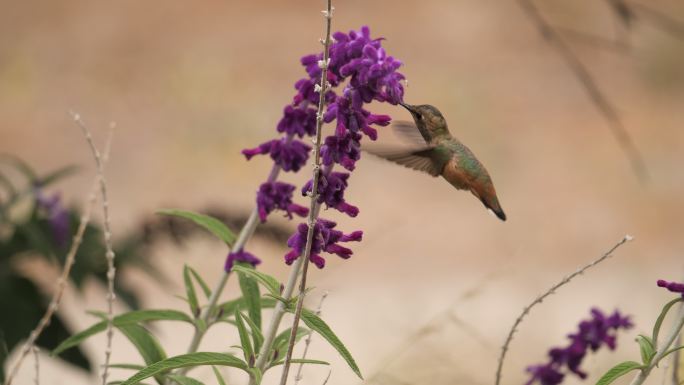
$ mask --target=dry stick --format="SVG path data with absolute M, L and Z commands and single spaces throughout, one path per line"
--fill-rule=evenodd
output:
M 62 298 L 71 269 L 75 262 L 75 257 L 81 243 L 92 213 L 92 209 L 95 202 L 99 178 L 98 176 L 90 190 L 85 208 L 78 227 L 66 256 L 63 270 L 57 282 L 56 288 L 46 311 L 36 327 L 30 334 L 28 339 L 22 349 L 19 357 L 11 370 L 5 385 L 11 385 L 13 379 L 25 358 L 38 338 L 49 324 L 53 315 L 57 310 Z M 111 140 L 111 131 L 110 133 L 103 156 L 105 162 L 108 157 Z
M 313 334 L 313 330 L 309 330 L 307 337 L 305 341 L 305 347 L 302 356 L 302 360 L 306 359 L 311 342 Z M 315 313 L 318 316 L 320 316 L 322 309 L 323 304 L 329 293 L 326 290 L 323 294 L 320 300 L 319 305 Z M 299 383 L 303 377 L 302 374 L 304 363 L 302 362 L 298 367 L 297 373 L 295 377 L 295 385 L 299 384 Z
M 40 371 L 39 354 L 39 350 L 36 346 L 32 346 L 32 350 L 34 354 L 34 368 L 35 374 L 34 381 L 35 385 L 40 385 Z
M 308 225 L 307 242 L 304 249 L 304 255 L 300 256 L 303 261 L 302 274 L 300 282 L 298 298 L 288 345 L 288 348 L 281 376 L 280 385 L 286 385 L 298 328 L 305 296 L 307 275 L 312 246 L 317 214 L 318 188 L 321 171 L 320 152 L 322 134 L 323 118 L 323 112 L 325 101 L 325 94 L 328 88 L 327 75 L 329 60 L 329 49 L 331 41 L 331 28 L 333 12 L 332 0 L 327 0 L 327 8 L 323 13 L 326 20 L 326 36 L 323 42 L 324 48 L 323 59 L 319 62 L 319 66 L 322 70 L 320 84 L 317 88 L 319 95 L 319 101 L 317 114 L 316 139 L 314 143 L 314 159 L 310 209 L 308 220 Z
M 606 120 L 615 138 L 629 160 L 633 170 L 638 179 L 643 183 L 649 181 L 649 175 L 642 156 L 622 122 L 616 110 L 604 95 L 592 77 L 588 70 L 557 32 L 541 15 L 531 0 L 519 0 L 520 5 L 538 28 L 543 37 L 552 42 L 582 85 L 589 96 Z
M 79 114 L 71 112 L 72 118 L 81 129 L 90 148 L 96 163 L 102 201 L 105 245 L 106 249 L 107 271 L 107 325 L 105 355 L 104 367 L 102 375 L 102 385 L 106 385 L 112 348 L 113 328 L 113 304 L 115 299 L 114 288 L 115 269 L 114 265 L 115 253 L 113 252 L 109 210 L 106 182 L 104 174 L 104 165 L 100 153 L 94 143 L 90 131 L 82 120 Z M 111 129 L 115 126 L 112 124 Z
M 323 383 L 322 384 L 322 385 L 326 385 L 328 382 L 331 376 L 332 370 L 333 369 L 330 369 Z
M 672 366 L 673 370 L 672 377 L 672 381 L 673 385 L 679 385 L 680 383 L 679 375 L 680 365 L 680 357 L 681 350 L 677 350 L 673 355 L 672 359 L 673 363 Z M 682 342 L 682 335 L 680 332 L 675 343 L 676 346 L 680 346 Z M 683 306 L 680 302 L 680 307 Z
M 502 347 L 498 362 L 495 385 L 500 385 L 502 369 L 505 357 L 514 334 L 526 315 L 528 314 L 533 307 L 541 303 L 546 298 L 552 294 L 554 294 L 556 290 L 568 283 L 577 276 L 583 274 L 585 271 L 609 258 L 615 250 L 627 242 L 632 240 L 634 238 L 629 235 L 625 235 L 622 240 L 621 240 L 599 258 L 580 268 L 573 273 L 565 277 L 559 282 L 554 285 L 544 293 L 535 298 L 532 302 L 523 309 L 522 313 L 518 316 L 510 330 Z

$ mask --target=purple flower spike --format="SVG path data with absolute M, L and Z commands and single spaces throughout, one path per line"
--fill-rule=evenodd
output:
M 312 108 L 296 108 L 290 105 L 285 107 L 283 117 L 277 126 L 277 131 L 283 133 L 287 133 L 291 135 L 296 135 L 301 138 L 305 135 L 314 136 L 316 129 L 316 110 Z
M 682 298 L 684 298 L 684 285 L 683 283 L 671 282 L 663 280 L 658 280 L 657 282 L 657 286 L 665 288 L 671 292 L 678 293 L 682 294 Z
M 348 259 L 353 253 L 351 250 L 338 244 L 340 242 L 361 241 L 362 237 L 362 232 L 358 231 L 345 235 L 340 231 L 334 229 L 337 223 L 319 218 L 314 226 L 314 230 L 310 258 L 310 262 L 315 264 L 319 268 L 325 267 L 325 259 L 319 254 L 323 252 L 337 255 L 344 259 Z M 297 232 L 290 237 L 287 244 L 292 250 L 285 255 L 285 261 L 288 265 L 293 263 L 299 256 L 303 254 L 307 239 L 308 229 L 308 225 L 303 223 L 297 227 Z
M 67 245 L 70 231 L 70 220 L 68 211 L 61 205 L 61 197 L 59 193 L 56 193 L 49 197 L 44 196 L 38 188 L 35 191 L 36 200 L 38 207 L 46 213 L 52 237 L 55 243 L 58 247 L 62 248 Z
M 257 205 L 260 221 L 265 222 L 268 214 L 277 209 L 285 211 L 287 217 L 292 219 L 292 213 L 302 217 L 307 215 L 309 211 L 306 207 L 296 204 L 292 202 L 292 197 L 295 186 L 287 183 L 279 182 L 266 182 L 261 185 L 257 194 Z
M 347 170 L 352 171 L 355 169 L 355 163 L 360 159 L 361 149 L 360 140 L 362 136 L 360 134 L 352 132 L 347 132 L 341 137 L 333 135 L 326 138 L 321 149 L 321 153 L 323 164 L 327 166 L 337 163 L 341 165 Z
M 253 267 L 261 263 L 261 260 L 252 254 L 241 249 L 238 251 L 229 253 L 227 256 L 224 268 L 225 272 L 230 272 L 235 262 L 243 262 L 251 264 Z
M 628 316 L 622 316 L 617 310 L 611 315 L 607 317 L 598 308 L 593 308 L 591 311 L 592 319 L 580 321 L 577 333 L 567 335 L 571 342 L 567 347 L 550 349 L 549 353 L 550 361 L 545 364 L 534 365 L 527 368 L 527 371 L 531 373 L 531 377 L 526 385 L 531 385 L 537 381 L 542 385 L 559 385 L 565 377 L 561 370 L 564 366 L 583 380 L 588 376 L 580 367 L 582 362 L 588 351 L 596 351 L 605 345 L 612 351 L 616 346 L 616 333 L 618 329 L 630 329 L 633 325 Z
M 331 172 L 328 176 L 321 175 L 319 179 L 318 192 L 318 203 L 324 203 L 329 207 L 331 207 L 352 217 L 356 217 L 360 210 L 355 206 L 346 203 L 344 196 L 344 192 L 348 185 L 347 181 L 350 175 L 349 173 Z M 305 195 L 312 191 L 313 181 L 309 180 L 302 189 L 302 194 Z

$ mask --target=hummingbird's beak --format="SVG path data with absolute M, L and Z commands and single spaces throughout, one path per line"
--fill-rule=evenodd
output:
M 402 102 L 399 102 L 399 104 L 410 112 L 412 112 L 414 111 L 413 106 L 407 104 Z

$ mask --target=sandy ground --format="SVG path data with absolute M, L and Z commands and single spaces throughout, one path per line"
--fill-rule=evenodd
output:
M 325 290 L 330 294 L 323 307 L 324 316 L 351 350 L 366 377 L 376 384 L 492 384 L 498 350 L 512 322 L 525 304 L 567 273 L 601 255 L 626 234 L 636 237 L 612 258 L 563 289 L 533 311 L 514 341 L 504 372 L 506 385 L 523 383 L 525 366 L 543 360 L 547 347 L 560 344 L 592 305 L 631 313 L 638 327 L 623 336 L 617 353 L 602 352 L 585 362 L 592 380 L 618 360 L 639 357 L 632 337 L 649 330 L 660 306 L 670 296 L 654 286 L 657 278 L 680 279 L 684 274 L 684 206 L 681 198 L 684 193 L 684 44 L 643 19 L 632 26 L 630 52 L 618 53 L 567 40 L 615 106 L 645 160 L 651 177 L 646 185 L 637 180 L 608 126 L 557 52 L 538 33 L 515 1 L 434 1 L 415 2 L 351 1 L 336 4 L 335 30 L 346 30 L 368 24 L 376 36 L 385 36 L 387 52 L 405 62 L 408 103 L 431 103 L 443 110 L 452 130 L 488 166 L 509 219 L 505 224 L 488 215 L 475 199 L 438 180 L 368 157 L 353 174 L 347 200 L 361 208 L 361 214 L 353 220 L 329 211 L 323 215 L 339 221 L 342 230 L 364 229 L 365 239 L 348 262 L 331 257 L 325 270 L 312 270 L 312 307 Z M 211 204 L 249 210 L 257 186 L 270 169 L 267 158 L 245 162 L 238 150 L 272 138 L 281 110 L 293 94 L 292 83 L 303 74 L 297 58 L 319 48 L 321 2 L 146 1 L 88 2 L 77 1 L 45 2 L 3 2 L 0 17 L 0 151 L 15 153 L 44 170 L 67 163 L 85 164 L 84 173 L 59 185 L 70 202 L 81 202 L 92 177 L 90 154 L 66 111 L 76 109 L 102 141 L 110 120 L 118 122 L 108 174 L 116 235 L 162 207 L 198 208 Z M 604 2 L 554 0 L 538 5 L 552 23 L 610 39 L 622 32 Z M 169 277 L 180 278 L 182 264 L 191 264 L 211 282 L 217 280 L 226 250 L 216 242 L 198 240 L 181 249 L 168 243 L 154 252 L 155 261 Z M 183 308 L 183 304 L 171 295 L 183 292 L 180 279 L 171 290 L 157 286 L 140 273 L 128 272 L 148 308 Z M 70 290 L 62 310 L 79 330 L 93 322 L 83 311 L 104 308 L 104 293 L 93 284 L 82 298 Z M 41 381 L 55 385 L 94 383 L 90 378 L 43 355 Z M 312 356 L 332 361 L 331 385 L 361 383 L 320 338 L 312 342 Z M 263 270 L 285 280 L 288 270 L 280 259 L 286 250 L 254 239 L 247 247 L 265 260 Z M 161 324 L 158 333 L 169 355 L 183 353 L 192 330 Z M 222 351 L 235 342 L 235 332 L 217 328 L 202 347 Z M 684 5 L 676 0 L 648 2 L 673 18 L 684 20 Z M 121 362 L 136 354 L 125 338 L 116 335 L 113 361 Z M 302 384 L 323 384 L 327 368 L 306 369 Z M 95 337 L 85 345 L 88 352 L 101 363 L 103 338 Z M 372 110 L 408 120 L 407 111 L 379 105 Z M 32 383 L 32 363 L 23 367 L 19 384 Z M 197 378 L 213 383 L 211 371 L 200 369 Z M 231 384 L 244 383 L 240 373 L 230 373 Z M 305 175 L 287 175 L 285 179 L 302 183 Z M 226 297 L 234 296 L 237 287 L 229 284 Z M 388 131 L 381 132 L 381 141 L 393 139 Z M 275 383 L 276 375 L 268 375 L 264 383 Z

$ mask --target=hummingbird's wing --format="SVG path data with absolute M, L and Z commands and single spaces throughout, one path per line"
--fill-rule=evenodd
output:
M 416 123 L 405 121 L 394 121 L 391 126 L 393 130 L 397 135 L 399 137 L 410 144 L 416 146 L 424 146 L 428 143 L 426 141 L 415 124 Z
M 435 177 L 440 176 L 447 160 L 443 160 L 439 157 L 435 156 L 436 149 L 431 146 L 424 146 L 417 149 L 393 148 L 378 148 L 366 149 L 366 151 L 374 155 L 412 169 L 424 172 Z

